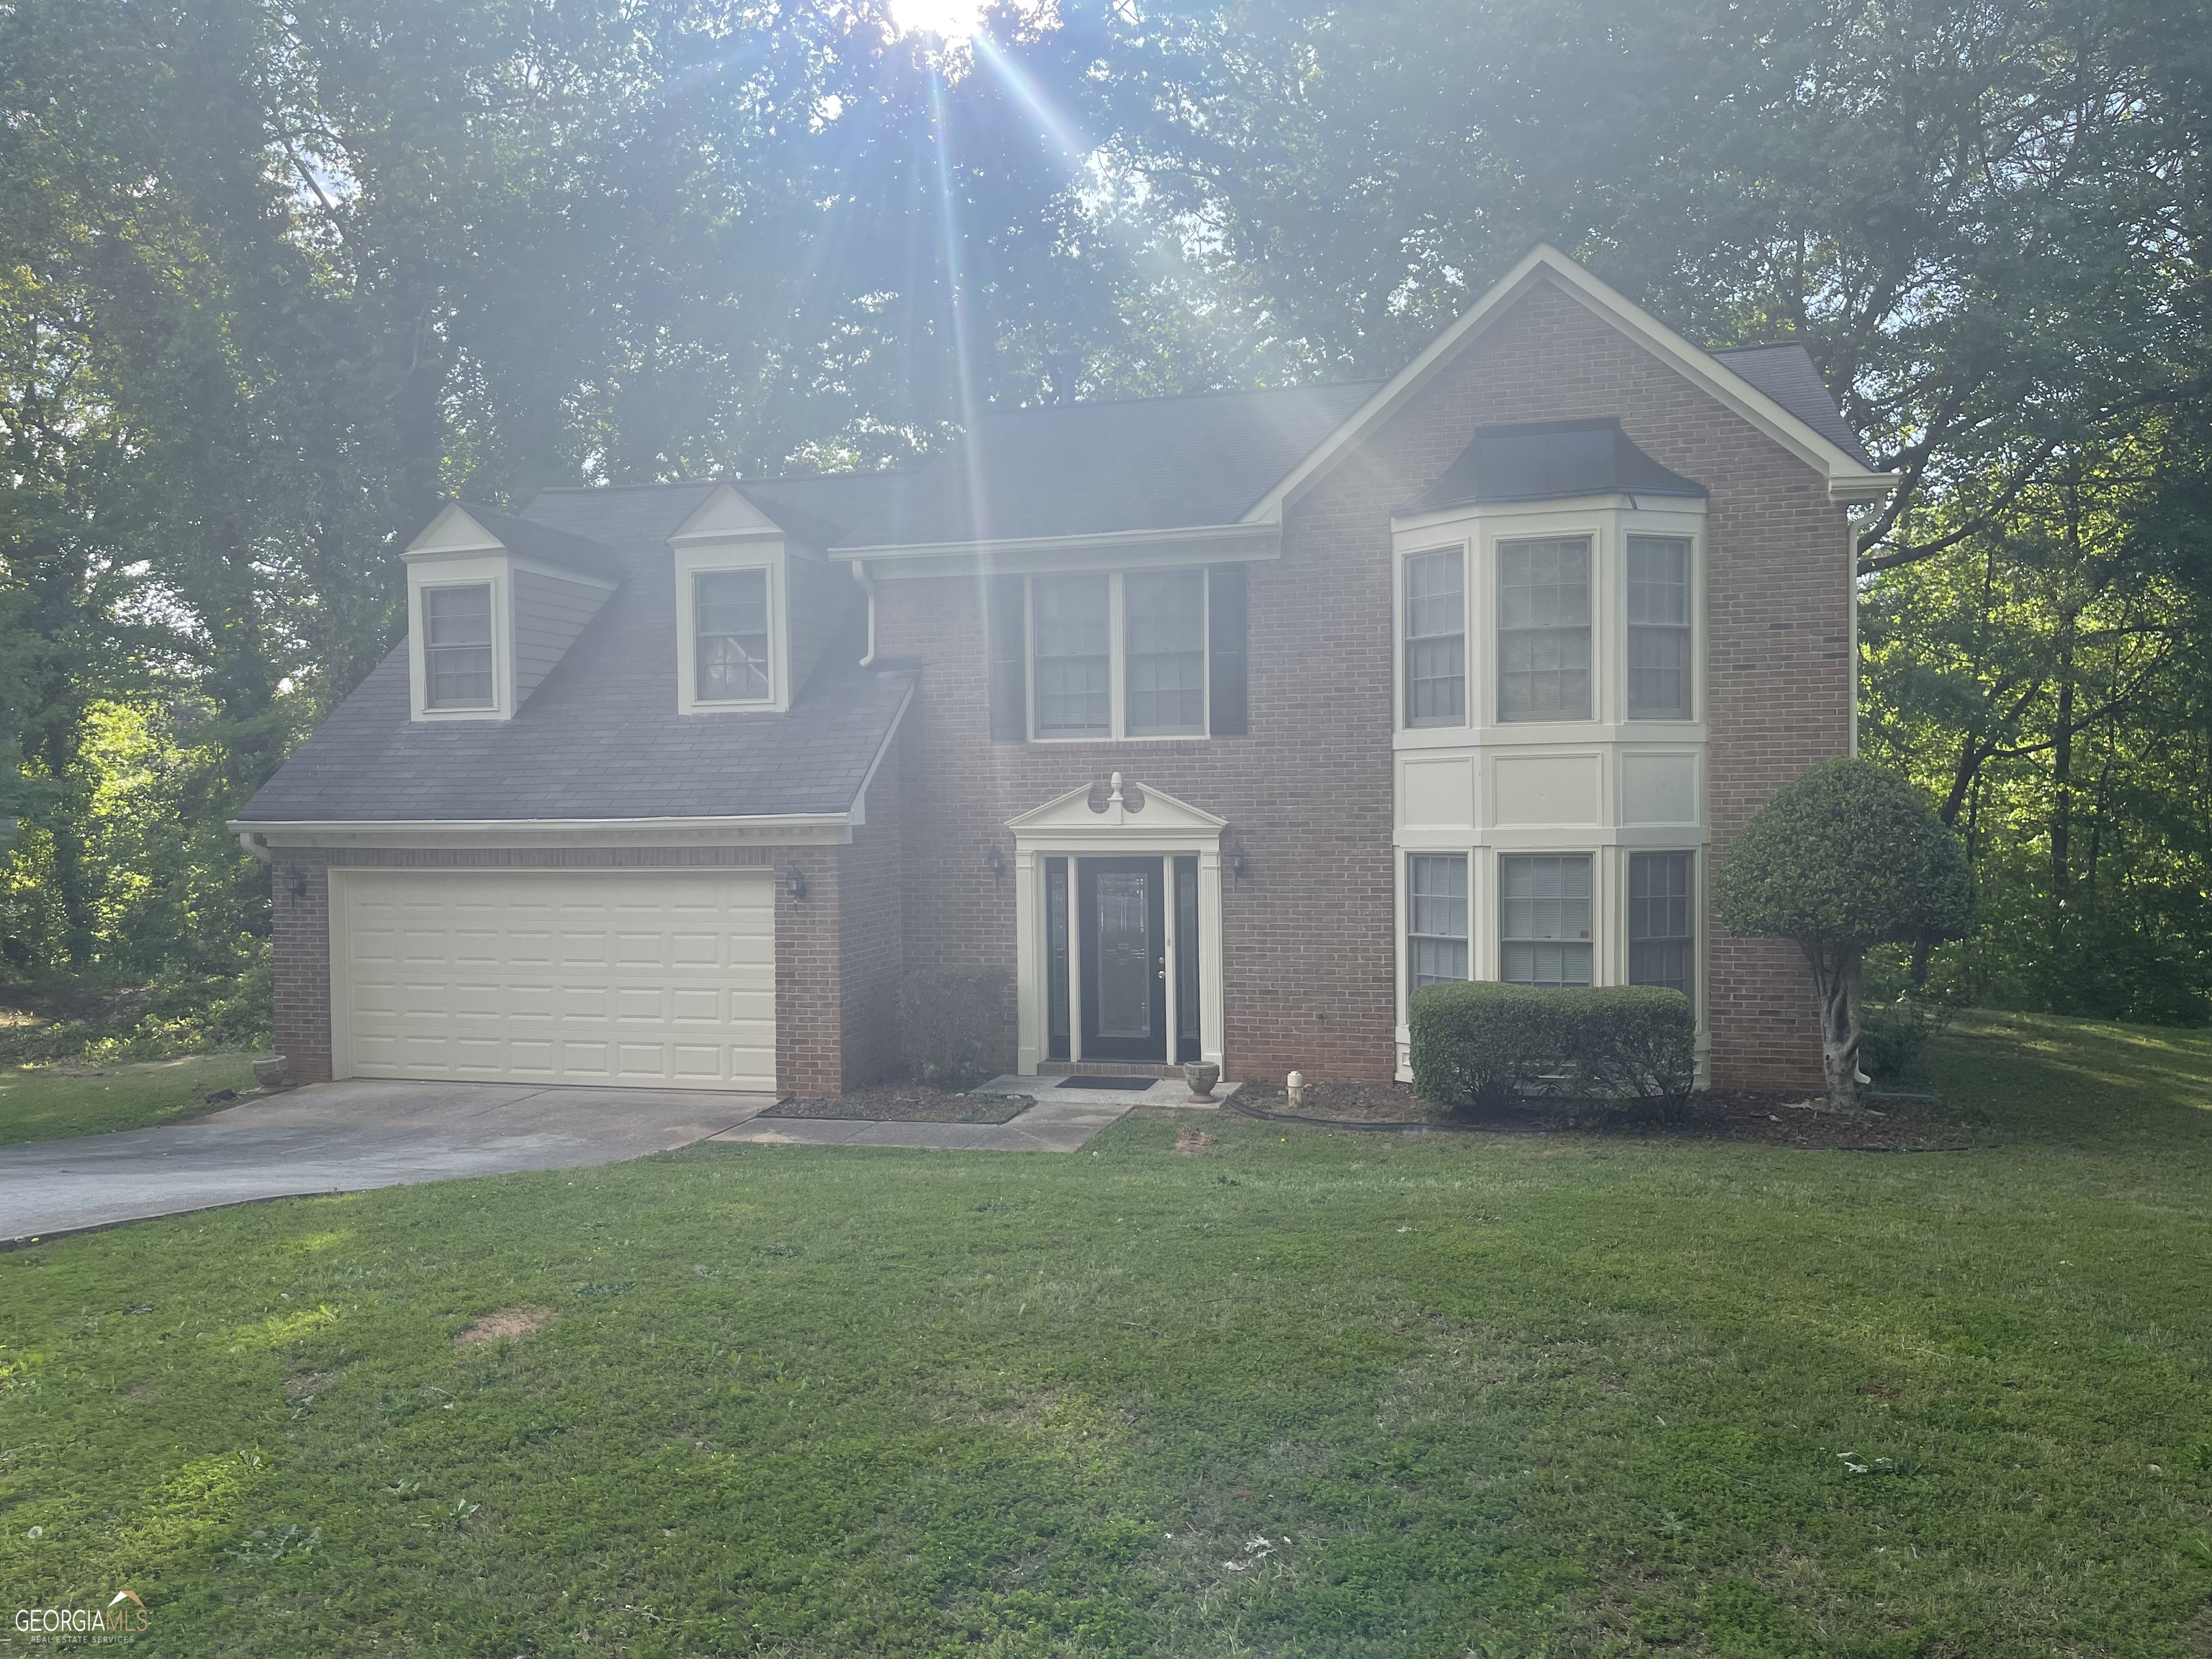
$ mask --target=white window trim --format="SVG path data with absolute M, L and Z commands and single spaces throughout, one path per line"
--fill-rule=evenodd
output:
M 1036 713 L 1037 684 L 1034 592 L 1037 574 L 1024 580 L 1024 672 L 1027 741 L 1038 744 L 1180 743 L 1206 739 L 1211 732 L 1211 580 L 1206 566 L 1168 566 L 1133 574 L 1170 574 L 1194 571 L 1200 575 L 1201 716 L 1198 729 L 1186 733 L 1128 733 L 1126 717 L 1126 616 L 1124 581 L 1128 570 L 1046 572 L 1047 577 L 1106 575 L 1109 584 L 1109 732 L 1103 733 L 1064 736 L 1039 734 Z
M 410 710 L 413 720 L 426 721 L 505 720 L 513 717 L 513 622 L 509 561 L 503 552 L 422 562 L 410 568 L 408 587 Z M 422 596 L 428 590 L 455 587 L 489 587 L 492 644 L 492 702 L 483 707 L 441 708 L 429 706 Z
M 1200 1048 L 1200 1060 L 1226 1066 L 1220 837 L 1227 822 L 1137 782 L 1146 799 L 1143 812 L 1131 812 L 1115 797 L 1103 814 L 1090 811 L 1091 786 L 1086 784 L 1006 822 L 1015 839 L 1018 1024 L 1017 1074 L 1035 1075 L 1048 1048 L 1047 894 L 1043 860 L 1048 857 L 1160 857 L 1169 887 L 1164 921 L 1167 981 L 1164 1054 L 1175 1055 L 1179 1040 L 1178 922 L 1172 892 L 1173 859 L 1195 856 L 1199 884 Z M 1081 957 L 1076 869 L 1071 863 L 1069 984 L 1070 1060 L 1081 1060 Z
M 1487 839 L 1401 842 L 1396 849 L 1395 947 L 1396 960 L 1398 1077 L 1410 1081 L 1408 1022 L 1411 994 L 1411 855 L 1422 854 L 1465 855 L 1469 860 L 1468 904 L 1469 980 L 1502 982 L 1502 860 L 1509 855 L 1587 856 L 1592 860 L 1592 987 L 1629 985 L 1629 860 L 1633 853 L 1685 853 L 1692 859 L 1692 988 L 1698 1086 L 1707 1086 L 1710 1041 L 1709 990 L 1713 927 L 1711 915 L 1711 843 L 1702 830 L 1638 828 L 1499 844 Z
M 1398 746 L 1455 746 L 1473 740 L 1486 744 L 1582 743 L 1629 736 L 1686 738 L 1702 735 L 1708 702 L 1707 516 L 1704 501 L 1620 496 L 1449 511 L 1397 525 L 1393 566 L 1393 714 Z M 1588 537 L 1592 549 L 1592 714 L 1583 720 L 1500 720 L 1498 709 L 1497 621 L 1500 543 Z M 1691 713 L 1687 720 L 1628 716 L 1626 545 L 1631 534 L 1685 538 L 1690 542 Z M 1462 725 L 1409 725 L 1407 703 L 1406 565 L 1409 559 L 1455 548 L 1462 548 L 1466 617 L 1467 720 Z
M 790 703 L 788 586 L 781 539 L 769 542 L 675 548 L 678 705 L 679 716 L 784 713 Z M 702 699 L 696 696 L 696 577 L 702 574 L 762 569 L 766 573 L 768 591 L 771 693 L 768 698 L 740 701 Z
M 1393 624 L 1395 636 L 1394 723 L 1398 731 L 1463 732 L 1474 723 L 1476 709 L 1474 679 L 1478 662 L 1487 659 L 1471 629 L 1473 612 L 1470 588 L 1477 564 L 1473 541 L 1462 538 L 1409 546 L 1398 552 L 1395 563 Z M 1413 560 L 1451 552 L 1460 553 L 1463 604 L 1462 629 L 1462 715 L 1457 722 L 1436 722 L 1414 726 L 1408 707 L 1407 608 L 1408 567 Z

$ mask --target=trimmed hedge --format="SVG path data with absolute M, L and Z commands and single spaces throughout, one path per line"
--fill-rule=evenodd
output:
M 1554 991 L 1485 981 L 1428 986 L 1413 994 L 1410 1013 L 1411 1062 L 1416 1093 L 1446 1107 L 1495 1110 L 1530 1092 L 1564 1095 L 1604 1101 L 1671 1118 L 1679 1116 L 1695 1080 L 1695 1021 L 1690 1004 L 1680 993 L 1656 987 L 1616 987 Z

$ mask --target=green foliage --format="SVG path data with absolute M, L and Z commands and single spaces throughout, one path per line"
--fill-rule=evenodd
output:
M 1175 1121 L 1132 1117 L 1075 1158 L 715 1146 L 628 1164 L 248 1206 L 0 1254 L 0 1577 L 25 1604 L 62 1605 L 131 1583 L 149 1603 L 152 1652 L 335 1659 L 398 1653 L 848 1656 L 1374 1659 L 1433 1655 L 1988 1656 L 2203 1659 L 2208 1444 L 2202 1380 L 2212 1348 L 2202 1261 L 2212 1054 L 2203 1036 L 1967 1017 L 1933 1048 L 1945 1096 L 1991 1115 L 2003 1149 L 1957 1158 L 1858 1158 L 1729 1144 L 1499 1135 L 1358 1137 L 1207 1115 L 1216 1146 L 1178 1157 Z M 532 1334 L 456 1347 L 474 1317 L 509 1308 L 553 1316 Z
M 241 1092 L 254 1087 L 249 1060 L 235 1054 L 222 1053 L 137 1063 L 116 1063 L 112 1059 L 55 1065 L 0 1064 L 0 1146 L 130 1130 L 181 1121 L 216 1109 L 206 1097 L 227 1090 Z
M 1002 1068 L 1012 1021 L 1012 976 L 999 969 L 957 970 L 932 968 L 911 970 L 901 981 L 896 1010 L 902 1055 L 911 1077 L 950 1091 L 962 1091 L 984 1081 Z
M 1458 981 L 1425 987 L 1413 994 L 1409 1014 L 1410 1058 L 1416 1094 L 1448 1107 L 1495 1111 L 1528 1092 L 1562 1093 L 1677 1116 L 1695 1080 L 1695 1020 L 1689 1002 L 1678 993 L 1654 987 L 1609 987 L 1577 990 L 1547 990 L 1491 981 Z
M 1960 844 L 1905 781 L 1866 762 L 1841 757 L 1820 763 L 1775 793 L 1732 842 L 1716 879 L 1716 901 L 1722 922 L 1745 935 L 1774 935 L 1860 949 L 1881 942 L 1948 939 L 1971 931 L 1974 910 L 1973 879 Z

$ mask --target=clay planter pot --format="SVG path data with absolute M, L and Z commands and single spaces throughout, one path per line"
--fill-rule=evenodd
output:
M 1182 1065 L 1181 1069 L 1193 1100 L 1212 1100 L 1213 1088 L 1219 1079 L 1220 1067 L 1212 1062 L 1189 1062 Z
M 264 1089 L 282 1088 L 285 1083 L 288 1062 L 285 1056 L 277 1056 L 255 1059 L 252 1065 L 257 1084 Z

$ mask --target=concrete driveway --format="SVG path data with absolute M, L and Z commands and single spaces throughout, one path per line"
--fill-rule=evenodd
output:
M 746 1122 L 775 1102 L 769 1094 L 358 1080 L 310 1086 L 228 1109 L 192 1123 L 0 1148 L 0 1244 L 248 1200 L 519 1171 L 605 1164 L 680 1146 Z

